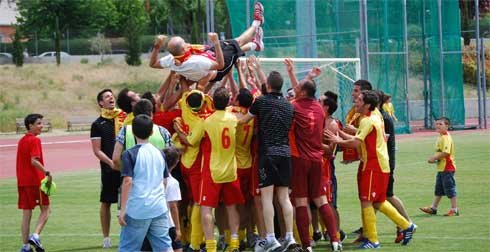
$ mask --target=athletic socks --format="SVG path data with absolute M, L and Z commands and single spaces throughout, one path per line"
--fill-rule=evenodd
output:
M 327 227 L 327 231 L 329 235 L 331 242 L 339 241 L 339 239 L 337 235 L 337 225 L 335 215 L 333 209 L 327 204 L 323 204 L 319 209 L 320 214 L 323 220 Z
M 238 241 L 242 241 L 245 240 L 246 236 L 246 230 L 244 229 L 240 229 L 238 232 L 238 237 L 236 237 L 240 240 Z M 232 237 L 233 239 L 233 234 Z
M 379 205 L 379 210 L 389 218 L 399 227 L 403 230 L 404 230 L 410 227 L 410 224 L 408 220 L 407 220 L 401 215 L 398 212 L 388 201 L 385 201 Z
M 215 240 L 206 240 L 205 243 L 206 248 L 206 252 L 216 252 L 217 250 L 217 241 Z
M 240 242 L 237 235 L 232 235 L 232 237 L 229 245 L 230 247 L 230 251 L 232 251 L 239 248 Z
M 254 20 L 252 23 L 252 26 L 255 27 L 259 27 L 261 24 L 262 23 L 258 20 Z
M 266 240 L 269 242 L 273 242 L 275 239 L 276 241 L 275 234 L 273 233 L 268 234 L 270 233 L 266 234 Z
M 310 246 L 309 226 L 308 208 L 305 206 L 298 206 L 300 207 L 296 207 L 296 225 L 302 245 L 303 248 L 311 247 Z
M 364 225 L 363 230 L 363 234 L 365 234 L 369 241 L 373 243 L 377 243 L 378 241 L 376 223 L 376 217 L 374 209 L 371 205 L 370 207 L 362 208 L 362 213 Z
M 200 207 L 198 205 L 194 205 L 192 210 L 191 217 L 191 225 L 192 225 L 190 241 L 190 245 L 194 250 L 198 250 L 202 241 L 203 237 L 203 233 L 201 223 Z

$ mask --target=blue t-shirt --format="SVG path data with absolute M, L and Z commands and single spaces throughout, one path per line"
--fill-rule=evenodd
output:
M 126 214 L 135 219 L 148 219 L 157 217 L 167 212 L 167 204 L 163 179 L 169 177 L 163 152 L 159 150 L 149 143 L 145 144 L 139 144 L 123 152 L 122 157 L 123 167 L 121 173 L 122 177 L 132 177 L 132 186 L 128 198 L 126 209 Z

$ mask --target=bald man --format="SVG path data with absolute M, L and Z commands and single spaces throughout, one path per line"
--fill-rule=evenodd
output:
M 157 36 L 152 52 L 149 65 L 153 68 L 168 68 L 183 76 L 189 80 L 198 83 L 197 88 L 202 90 L 208 82 L 213 82 L 220 81 L 231 69 L 233 65 L 240 56 L 244 56 L 246 51 L 260 51 L 264 50 L 262 25 L 264 21 L 263 11 L 264 9 L 260 2 L 256 2 L 254 8 L 254 20 L 251 26 L 237 38 L 223 41 L 219 41 L 217 33 L 209 33 L 208 36 L 212 46 L 192 45 L 188 43 L 181 37 L 177 36 L 170 39 L 167 45 L 167 49 L 170 54 L 164 57 L 157 59 L 161 46 L 167 42 L 167 37 L 163 35 Z

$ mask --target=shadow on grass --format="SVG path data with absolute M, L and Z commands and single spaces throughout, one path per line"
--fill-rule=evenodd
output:
M 59 252 L 76 251 L 98 251 L 102 250 L 101 246 L 87 246 L 89 247 L 72 248 L 68 249 L 54 250 L 49 250 L 52 252 Z M 109 251 L 113 251 L 111 250 L 117 251 L 117 247 L 113 247 L 112 249 L 106 250 Z

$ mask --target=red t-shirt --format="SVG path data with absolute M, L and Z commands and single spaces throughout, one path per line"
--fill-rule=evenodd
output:
M 181 117 L 182 111 L 181 113 L 181 109 L 173 109 L 175 110 L 165 111 L 160 111 L 156 112 L 153 116 L 153 121 L 154 123 L 167 129 L 170 133 L 170 134 L 174 134 L 175 132 L 174 128 L 173 127 L 173 120 L 177 117 Z
M 45 176 L 41 171 L 31 164 L 31 160 L 33 157 L 37 157 L 40 163 L 44 165 L 43 161 L 43 157 L 40 139 L 34 135 L 30 133 L 26 133 L 18 142 L 18 147 L 16 163 L 17 185 L 20 186 L 40 186 L 40 182 Z
M 309 160 L 321 160 L 323 155 L 322 141 L 325 119 L 325 115 L 321 104 L 316 100 L 312 98 L 301 98 L 293 101 L 292 104 L 294 107 L 294 116 L 292 129 L 294 129 L 294 135 L 296 148 L 300 157 Z

